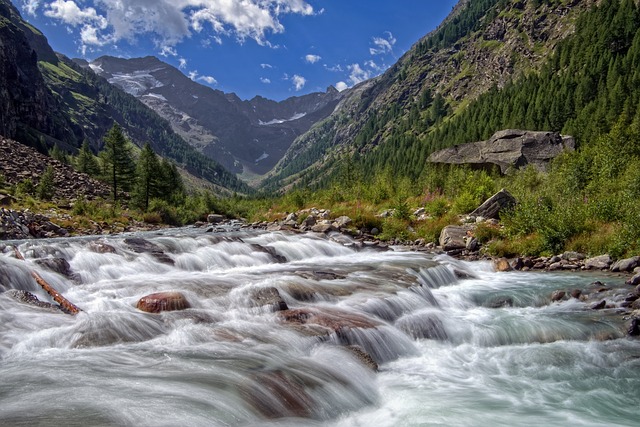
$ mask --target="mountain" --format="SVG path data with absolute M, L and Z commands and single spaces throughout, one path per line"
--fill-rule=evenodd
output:
M 127 59 L 103 56 L 87 64 L 90 68 L 113 84 L 139 99 L 171 123 L 173 129 L 200 152 L 219 161 L 229 170 L 249 176 L 265 174 L 280 160 L 295 138 L 309 130 L 313 124 L 328 117 L 344 94 L 331 87 L 324 93 L 314 93 L 277 102 L 258 96 L 245 102 L 232 93 L 227 94 L 200 84 L 187 77 L 178 69 L 154 57 Z
M 355 160 L 367 175 L 389 166 L 395 173 L 407 174 L 414 179 L 421 173 L 431 152 L 450 145 L 486 139 L 494 132 L 507 127 L 526 128 L 526 123 L 500 127 L 499 123 L 486 122 L 482 132 L 461 135 L 455 121 L 484 94 L 500 90 L 537 72 L 544 66 L 562 41 L 574 34 L 577 19 L 595 4 L 596 0 L 485 0 L 471 1 L 461 0 L 440 26 L 420 40 L 383 75 L 354 87 L 342 100 L 331 116 L 316 125 L 308 132 L 297 139 L 263 184 L 266 189 L 274 190 L 291 185 L 320 185 L 333 175 L 346 159 Z M 449 133 L 441 131 L 446 125 Z M 538 129 L 557 131 L 562 129 Z
M 183 169 L 198 178 L 204 179 L 218 186 L 232 191 L 249 192 L 249 188 L 215 161 L 196 151 L 171 129 L 170 124 L 137 99 L 109 83 L 89 69 L 83 68 L 65 56 L 55 53 L 42 33 L 22 19 L 17 9 L 7 0 L 0 0 L 0 103 L 0 133 L 45 152 L 56 144 L 68 152 L 73 152 L 87 139 L 95 152 L 103 145 L 102 138 L 116 121 L 121 126 L 131 140 L 140 147 L 148 141 L 157 153 L 176 162 Z

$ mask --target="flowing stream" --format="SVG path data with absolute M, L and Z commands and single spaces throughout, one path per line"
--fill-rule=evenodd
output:
M 209 234 L 187 229 L 131 236 L 9 242 L 0 255 L 0 293 L 0 318 L 0 426 L 447 426 L 638 425 L 640 417 L 640 341 L 625 337 L 622 317 L 611 310 L 591 311 L 587 303 L 576 299 L 550 303 L 550 295 L 555 289 L 587 289 L 595 277 L 577 273 L 494 273 L 488 263 L 467 263 L 425 253 L 359 247 L 341 235 L 334 240 L 317 235 L 237 231 Z M 30 275 L 33 270 L 84 311 L 75 316 L 21 302 L 12 297 L 12 290 L 27 290 L 43 301 L 51 301 Z M 180 291 L 192 307 L 150 315 L 135 308 L 140 297 L 162 291 Z M 15 258 L 12 243 L 16 245 L 27 260 Z M 607 278 L 609 286 L 622 286 L 622 279 Z

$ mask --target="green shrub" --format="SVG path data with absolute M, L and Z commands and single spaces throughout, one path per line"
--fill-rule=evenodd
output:
M 15 194 L 21 196 L 31 196 L 35 195 L 35 187 L 31 179 L 27 178 L 27 179 L 23 180 L 16 185 Z
M 51 200 L 54 194 L 55 189 L 54 180 L 54 170 L 52 166 L 48 166 L 42 175 L 36 189 L 36 195 L 39 199 L 44 200 Z

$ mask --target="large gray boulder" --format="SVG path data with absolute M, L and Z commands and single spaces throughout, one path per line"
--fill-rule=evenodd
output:
M 468 226 L 456 226 L 450 225 L 442 229 L 439 239 L 440 246 L 446 251 L 461 249 L 465 249 L 467 244 L 468 232 L 472 230 L 472 227 Z
M 463 144 L 441 150 L 433 153 L 429 156 L 428 161 L 434 163 L 457 164 L 468 164 L 480 167 L 490 167 L 496 164 L 504 174 L 509 168 L 521 168 L 530 164 L 541 171 L 545 171 L 550 161 L 566 150 L 573 151 L 575 147 L 575 138 L 568 136 L 563 136 L 556 132 L 538 132 L 510 129 L 497 132 L 488 140 Z
M 501 190 L 488 199 L 480 206 L 473 211 L 470 215 L 479 217 L 499 219 L 499 215 L 502 210 L 510 208 L 516 204 L 516 200 L 509 192 L 504 189 Z

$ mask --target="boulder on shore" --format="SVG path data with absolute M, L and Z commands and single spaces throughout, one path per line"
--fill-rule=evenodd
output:
M 468 233 L 473 229 L 468 226 L 455 226 L 451 225 L 442 229 L 439 239 L 440 246 L 442 246 L 443 250 L 448 251 L 460 249 L 465 249 L 467 244 L 467 237 L 469 237 Z
M 468 164 L 480 167 L 490 168 L 497 165 L 503 174 L 510 168 L 522 168 L 530 164 L 539 170 L 545 171 L 550 161 L 566 150 L 573 151 L 575 147 L 575 138 L 568 136 L 563 136 L 556 132 L 538 132 L 509 129 L 495 133 L 489 140 L 462 144 L 434 152 L 429 156 L 428 161 L 433 163 L 456 164 Z
M 499 215 L 502 210 L 510 208 L 516 204 L 516 200 L 506 189 L 502 189 L 492 196 L 483 203 L 470 214 L 471 216 L 495 219 L 499 219 Z

